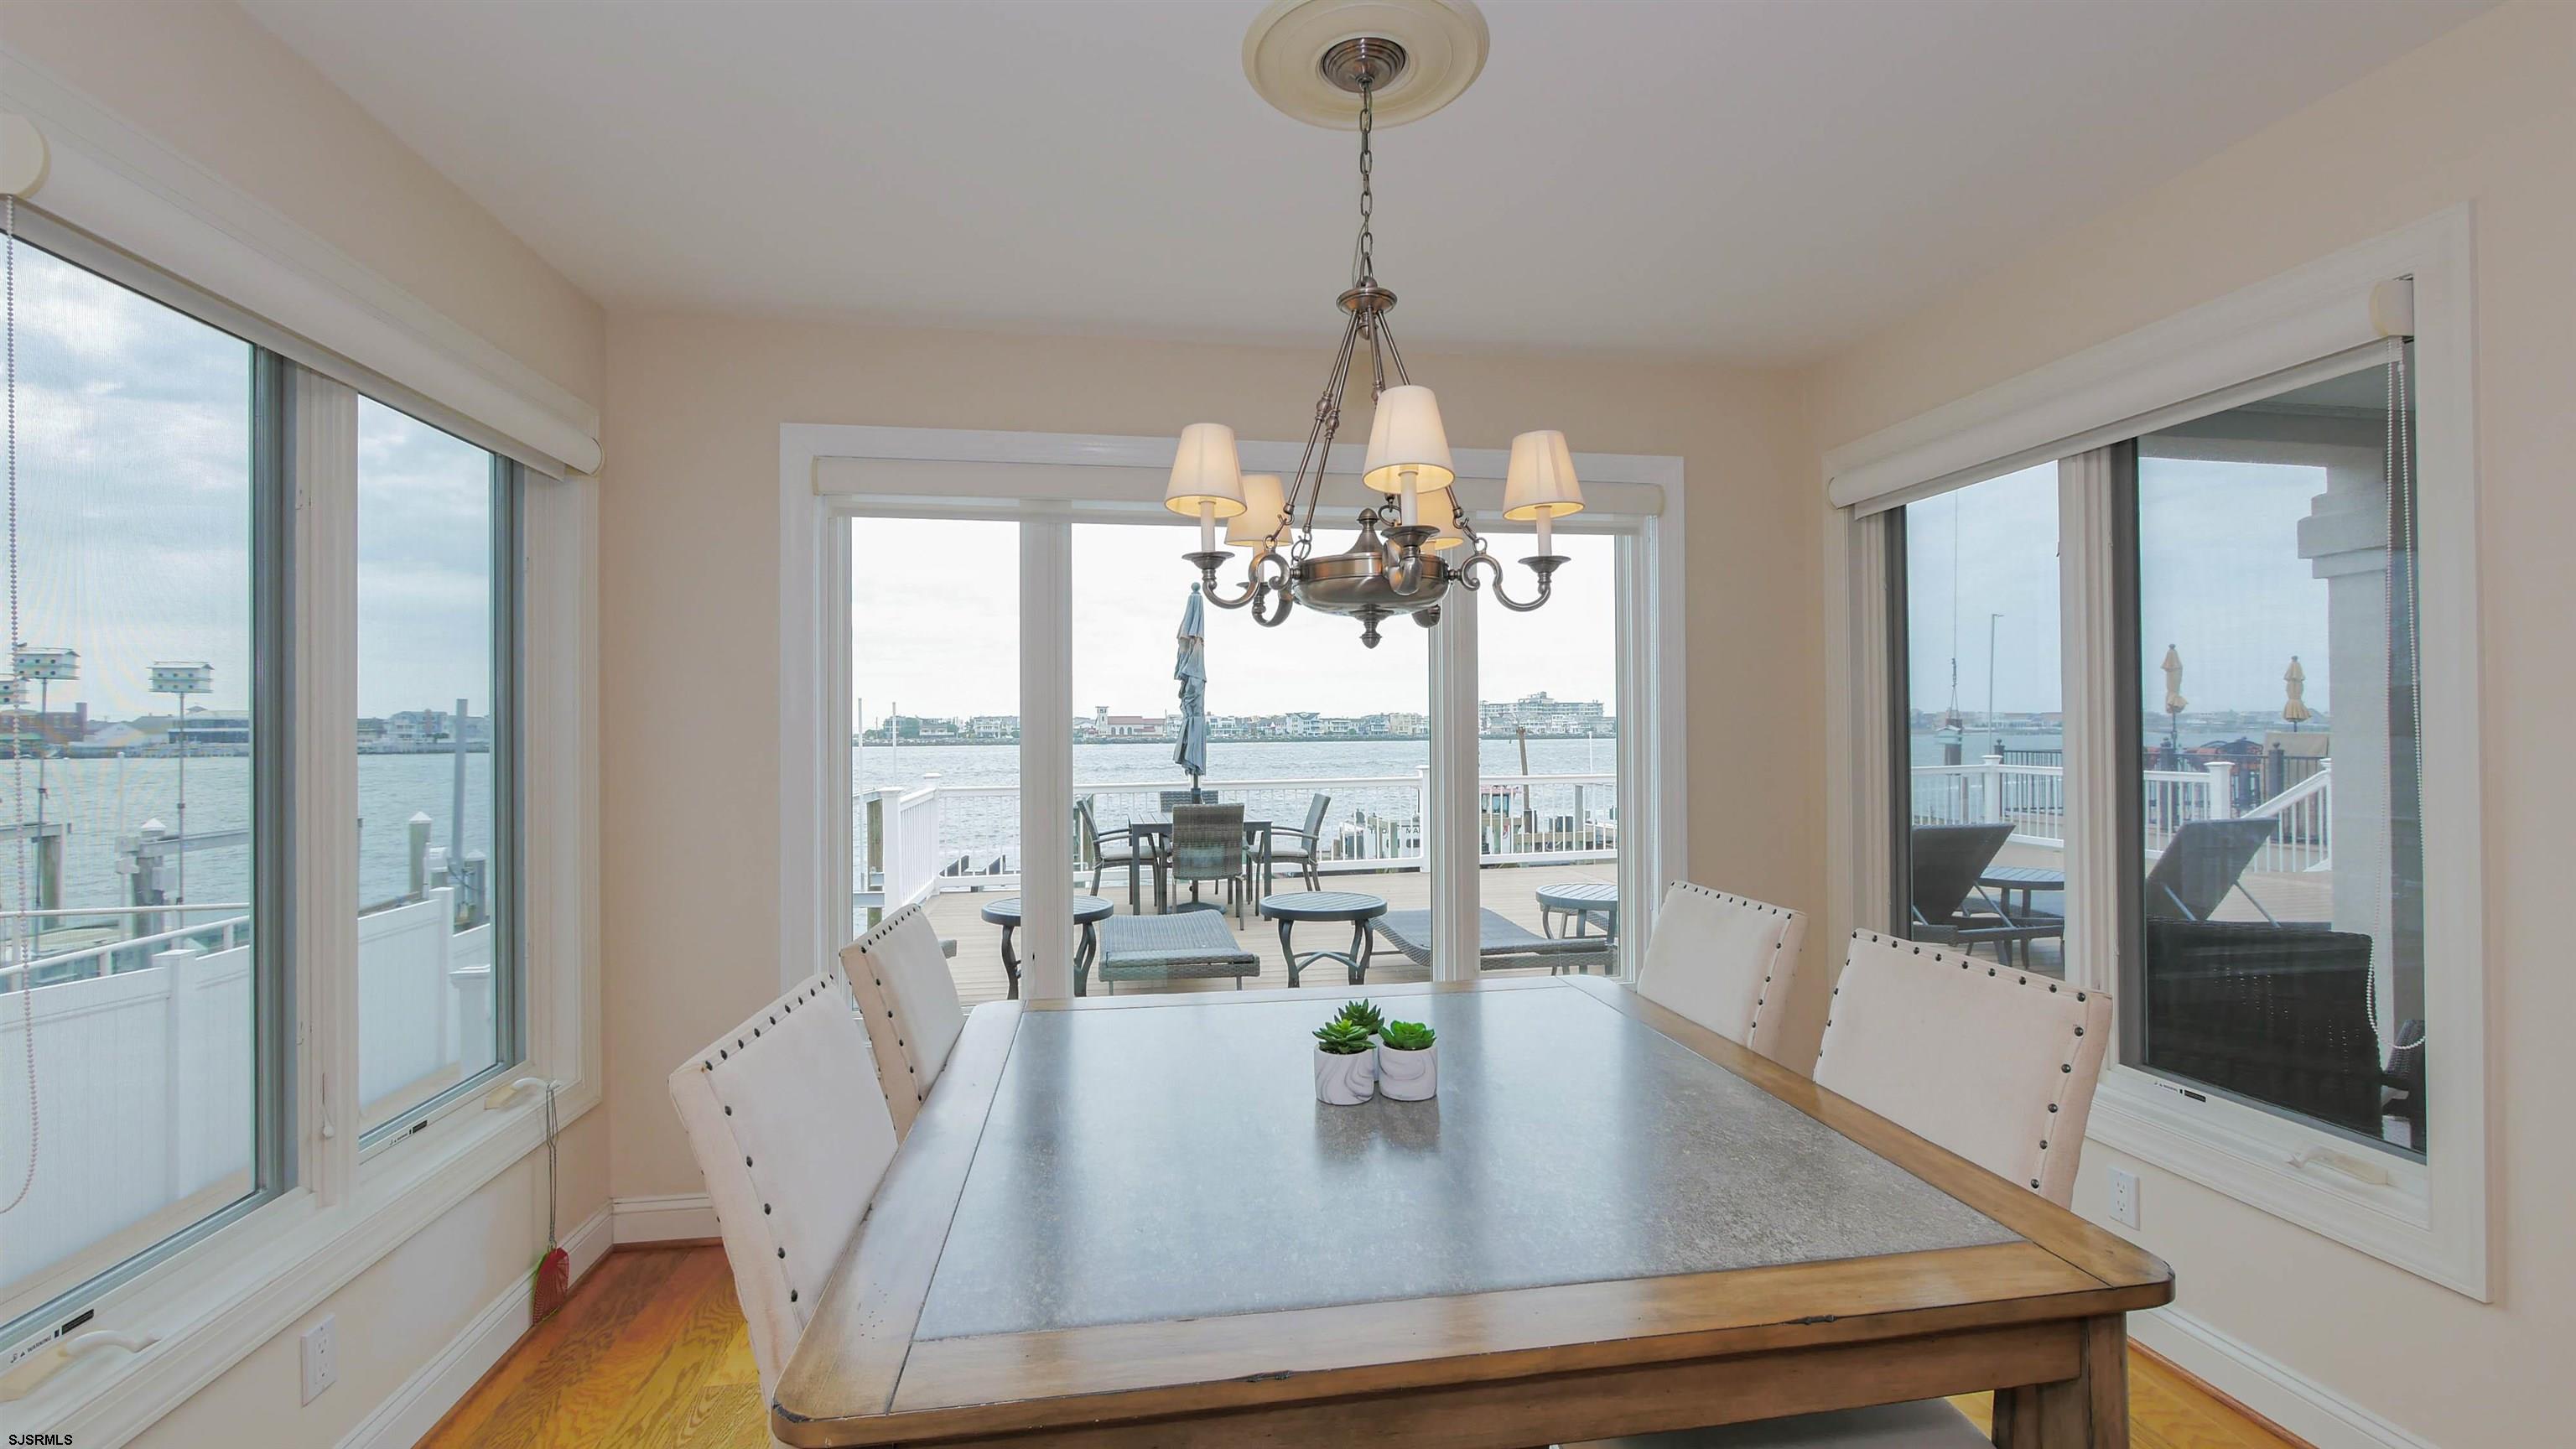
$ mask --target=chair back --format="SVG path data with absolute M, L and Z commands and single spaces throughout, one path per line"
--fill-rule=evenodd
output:
M 2011 826 L 2000 824 L 1915 826 L 1910 835 L 1911 900 L 1916 922 L 1943 925 L 1959 914 L 1970 892 L 2009 838 Z
M 945 954 L 920 902 L 890 915 L 842 952 L 842 962 L 874 1055 L 884 1094 L 899 1135 L 906 1134 L 963 1028 L 964 1012 Z
M 2278 817 L 2191 821 L 2177 828 L 2148 874 L 2144 905 L 2146 917 L 2198 921 L 2208 919 L 2238 882 L 2239 877 L 2279 828 Z
M 1800 961 L 1807 918 L 1796 911 L 1677 881 L 1666 892 L 1634 984 L 1640 995 L 1765 1056 L 1777 1056 L 1788 1022 L 1792 988 Z
M 1194 798 L 1192 790 L 1162 790 L 1158 796 L 1160 807 L 1167 815 L 1181 807 L 1197 804 L 1214 804 L 1219 802 L 1220 794 L 1216 791 L 1202 791 Z
M 1317 792 L 1311 796 L 1302 834 L 1313 844 L 1320 846 L 1320 833 L 1330 804 L 1331 796 Z
M 1075 803 L 1078 849 L 1077 860 L 1081 862 L 1095 862 L 1101 859 L 1102 851 L 1094 808 L 1090 797 L 1084 797 Z
M 1243 805 L 1183 804 L 1172 808 L 1172 876 L 1179 881 L 1205 881 L 1229 879 L 1243 868 Z
M 745 1317 L 764 1401 L 773 1397 L 780 1374 L 896 1150 L 896 1134 L 883 1096 L 877 1091 L 867 1038 L 853 1015 L 853 1003 L 842 972 L 836 968 L 808 978 L 685 1063 L 669 1077 L 672 1096 L 707 1186 Z
M 1814 1081 L 1960 1156 L 2065 1206 L 2071 1200 L 2090 1106 L 2107 1045 L 2113 1007 L 2109 996 L 1935 946 L 1855 931 L 1846 967 L 1834 989 Z

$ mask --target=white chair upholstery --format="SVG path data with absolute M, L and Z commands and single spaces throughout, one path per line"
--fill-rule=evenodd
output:
M 898 1134 L 906 1134 L 964 1027 L 964 1011 L 943 949 L 921 905 L 917 903 L 891 915 L 843 951 L 841 958 L 864 1023 Z
M 2091 1101 L 2104 1057 L 2112 1014 L 2111 998 L 2035 973 L 1972 958 L 1959 950 L 1855 931 L 1847 964 L 1835 989 L 1814 1077 L 1816 1083 L 2064 1207 L 2071 1199 Z
M 1666 892 L 1635 982 L 1639 994 L 1765 1056 L 1775 1057 L 1789 1019 L 1789 989 L 1801 956 L 1806 920 L 1799 912 L 1677 881 Z
M 1970 958 L 1959 950 L 1855 931 L 1846 967 L 1836 986 L 1814 1078 L 1818 1084 L 2063 1206 L 2071 1198 L 2090 1104 L 2105 1052 L 2112 1013 L 2111 998 L 2036 974 Z M 1566 1449 L 1984 1449 L 1990 1441 L 1946 1401 L 1928 1400 L 1869 1409 L 1568 1445 Z
M 1631 1436 L 1566 1445 L 1561 1449 L 1993 1449 L 1992 1442 L 1955 1408 L 1940 1399 L 1669 1433 Z
M 844 978 L 837 968 L 809 978 L 672 1073 L 673 1098 L 706 1182 L 741 1303 L 765 1400 L 774 1395 L 778 1377 L 814 1310 L 818 1294 L 853 1235 L 897 1147 L 893 1123 L 876 1085 L 865 1033 L 858 1026 Z

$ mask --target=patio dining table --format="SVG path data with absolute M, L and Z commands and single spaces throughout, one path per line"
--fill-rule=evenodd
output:
M 1380 986 L 1387 1012 L 1437 1029 L 1444 1059 L 1436 1098 L 1327 1107 L 1313 1099 L 1313 996 L 1279 990 L 977 1006 L 777 1382 L 768 1427 L 789 1446 L 956 1445 L 1126 1449 L 1361 1442 L 1387 1449 L 1512 1449 L 1990 1390 L 2013 1449 L 2126 1444 L 2125 1313 L 2171 1301 L 2171 1272 L 2147 1252 L 1609 981 L 1570 976 Z

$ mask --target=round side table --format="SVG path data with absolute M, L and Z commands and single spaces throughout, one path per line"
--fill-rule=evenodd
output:
M 1613 883 L 1577 882 L 1541 888 L 1536 893 L 1544 927 L 1548 935 L 1555 936 L 1554 923 L 1557 916 L 1572 916 L 1572 936 L 1583 936 L 1588 922 L 1597 915 L 1601 920 L 1605 936 L 1615 939 L 1618 933 L 1618 887 Z
M 1075 995 L 1087 995 L 1087 974 L 1097 951 L 1097 923 L 1114 913 L 1114 903 L 1104 898 L 1078 894 L 1072 898 L 1073 919 L 1082 928 L 1074 960 Z M 981 920 L 1001 926 L 1000 952 L 1008 980 L 1008 999 L 1019 999 L 1021 986 L 1019 964 L 1013 936 L 1022 919 L 1022 898 L 1015 896 L 999 898 L 980 909 Z
M 1331 959 L 1346 965 L 1350 985 L 1363 985 L 1374 945 L 1368 924 L 1388 911 L 1388 903 L 1376 896 L 1353 892 L 1296 892 L 1265 896 L 1258 905 L 1260 915 L 1276 921 L 1290 987 L 1298 987 L 1301 970 L 1318 960 Z M 1292 941 L 1293 926 L 1301 921 L 1348 923 L 1354 928 L 1350 950 L 1297 952 Z

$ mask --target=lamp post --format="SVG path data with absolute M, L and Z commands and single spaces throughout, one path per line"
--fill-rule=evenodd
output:
M 150 669 L 150 692 L 176 695 L 178 702 L 175 730 L 178 741 L 176 898 L 172 904 L 186 903 L 185 875 L 190 839 L 187 821 L 186 776 L 188 745 L 187 699 L 192 695 L 212 692 L 212 664 L 201 661 L 155 662 Z
M 7 705 L 14 713 L 24 711 L 24 682 L 36 681 L 39 699 L 36 715 L 38 733 L 36 800 L 33 829 L 38 868 L 38 898 L 33 903 L 40 908 L 61 904 L 45 886 L 59 887 L 60 852 L 49 855 L 46 831 L 48 807 L 48 756 L 41 733 L 50 714 L 50 683 L 77 679 L 78 655 L 73 649 L 21 646 L 13 652 L 13 679 L 9 681 Z M 12 758 L 23 754 L 25 729 L 23 717 L 18 728 L 12 731 Z

